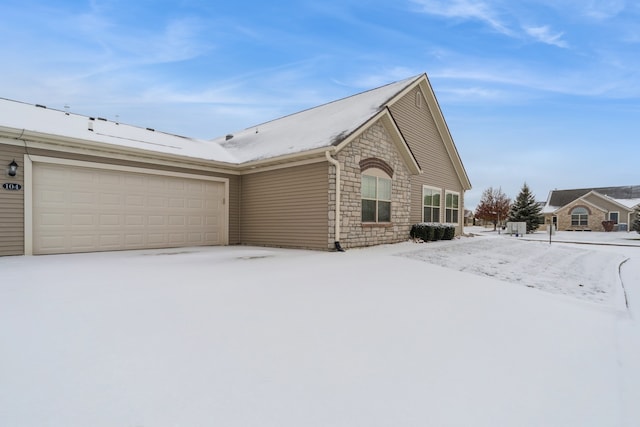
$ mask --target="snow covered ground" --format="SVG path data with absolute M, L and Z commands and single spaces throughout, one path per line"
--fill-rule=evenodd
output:
M 333 253 L 246 247 L 221 247 L 33 257 L 0 257 L 0 425 L 5 427 L 88 426 L 164 427 L 174 426 L 636 426 L 640 417 L 640 242 L 636 233 L 559 233 L 550 246 L 544 232 L 518 239 L 477 228 L 478 236 L 424 244 L 408 243 Z M 558 243 L 561 239 L 610 245 Z

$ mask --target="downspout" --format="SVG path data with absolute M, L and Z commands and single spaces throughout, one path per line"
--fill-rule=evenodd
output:
M 344 250 L 340 244 L 340 230 L 341 216 L 340 212 L 341 198 L 341 191 L 340 187 L 341 177 L 341 169 L 339 161 L 338 161 L 331 156 L 330 151 L 325 151 L 325 155 L 328 162 L 332 164 L 335 168 L 335 234 L 335 240 L 334 244 L 336 250 L 340 252 L 344 252 Z

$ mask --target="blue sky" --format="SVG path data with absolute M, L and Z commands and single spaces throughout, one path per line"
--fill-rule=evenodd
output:
M 184 0 L 103 0 L 87 1 L 1 0 L 0 5 L 0 97 L 8 98 L 110 119 L 194 137 L 210 138 L 424 72 L 428 75 L 474 188 L 466 194 L 467 207 L 474 208 L 484 188 L 499 187 L 514 199 L 525 181 L 540 201 L 553 189 L 640 184 L 638 153 L 640 109 L 640 2 L 620 0 L 412 0 L 238 1 Z

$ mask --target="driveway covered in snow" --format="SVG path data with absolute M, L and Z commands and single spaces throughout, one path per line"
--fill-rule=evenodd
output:
M 29 257 L 0 257 L 0 425 L 5 426 L 323 426 L 500 426 L 634 426 L 640 417 L 640 364 L 637 356 L 640 352 L 640 247 L 531 242 L 488 233 L 484 236 L 424 244 L 411 243 L 332 253 L 241 247 L 226 247 Z M 624 283 L 630 309 L 624 304 Z

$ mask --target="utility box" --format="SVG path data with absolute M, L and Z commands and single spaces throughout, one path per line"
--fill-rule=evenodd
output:
M 506 232 L 517 237 L 526 235 L 527 228 L 526 227 L 526 222 L 507 222 L 506 227 Z

